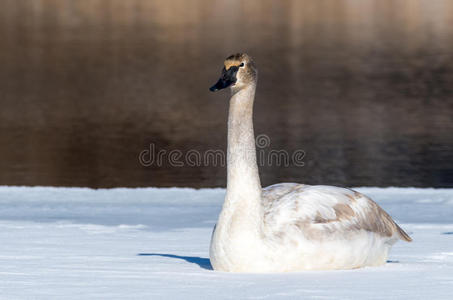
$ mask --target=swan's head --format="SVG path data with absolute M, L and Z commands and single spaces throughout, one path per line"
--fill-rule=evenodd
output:
M 210 91 L 214 92 L 224 88 L 231 87 L 234 92 L 238 91 L 250 85 L 256 84 L 257 78 L 257 71 L 253 59 L 248 55 L 243 53 L 240 53 L 229 56 L 224 62 L 224 67 L 220 78 L 217 83 L 213 85 L 210 89 Z

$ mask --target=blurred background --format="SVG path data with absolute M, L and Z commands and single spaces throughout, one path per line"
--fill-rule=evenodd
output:
M 246 52 L 254 57 L 259 69 L 259 80 L 254 118 L 256 134 L 266 134 L 270 139 L 269 149 L 284 149 L 289 152 L 299 149 L 305 151 L 304 166 L 287 166 L 265 165 L 260 167 L 263 185 L 286 181 L 347 186 L 390 186 L 453 187 L 453 0 L 402 1 L 382 0 L 305 1 L 173 0 L 0 0 L 0 185 L 39 185 L 105 187 L 169 186 L 213 187 L 226 185 L 226 170 L 224 166 L 175 167 L 168 164 L 143 166 L 139 160 L 140 153 L 153 145 L 156 151 L 225 149 L 229 91 L 210 93 L 207 89 L 218 79 L 224 58 L 236 52 Z

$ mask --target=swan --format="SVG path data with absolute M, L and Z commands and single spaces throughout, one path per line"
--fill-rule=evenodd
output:
M 389 215 L 370 198 L 353 190 L 339 187 L 318 185 L 313 186 L 295 183 L 281 183 L 262 188 L 260 183 L 256 155 L 252 116 L 254 99 L 257 82 L 257 69 L 250 55 L 238 53 L 230 56 L 225 61 L 220 80 L 209 89 L 215 91 L 230 87 L 232 96 L 229 105 L 227 159 L 227 187 L 224 203 L 211 237 L 210 250 L 210 260 L 214 270 L 230 272 L 283 272 L 309 270 L 351 269 L 369 266 L 377 266 L 385 264 L 391 246 L 399 239 L 410 242 L 410 236 L 395 223 Z

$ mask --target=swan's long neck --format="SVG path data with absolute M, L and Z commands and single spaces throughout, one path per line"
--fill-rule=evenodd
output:
M 224 206 L 224 210 L 226 214 L 232 216 L 241 223 L 242 228 L 249 226 L 253 231 L 260 230 L 262 223 L 261 187 L 256 157 L 255 140 L 253 126 L 253 105 L 256 85 L 252 84 L 235 93 L 230 100 L 230 105 L 228 123 L 227 175 L 227 191 Z
M 210 257 L 214 269 L 233 271 L 237 267 L 241 268 L 253 263 L 257 257 L 263 257 L 264 250 L 262 237 L 264 232 L 263 215 L 263 209 L 261 201 L 261 188 L 257 165 L 253 127 L 253 106 L 255 90 L 255 85 L 251 85 L 233 94 L 230 104 L 228 123 L 227 175 L 227 190 L 222 210 L 211 240 Z

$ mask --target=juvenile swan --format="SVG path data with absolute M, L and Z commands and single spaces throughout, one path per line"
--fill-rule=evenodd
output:
M 235 54 L 225 60 L 221 78 L 209 90 L 216 91 L 230 86 L 232 94 L 230 102 L 228 125 L 227 176 L 227 189 L 224 204 L 211 238 L 210 253 L 210 261 L 215 270 L 231 272 L 280 272 L 321 269 L 348 269 L 385 264 L 391 246 L 399 239 L 410 242 L 411 238 L 397 225 L 387 213 L 368 197 L 350 189 L 328 186 L 312 186 L 294 183 L 280 183 L 262 189 L 257 166 L 252 118 L 254 97 L 257 81 L 257 70 L 251 57 L 246 54 Z

